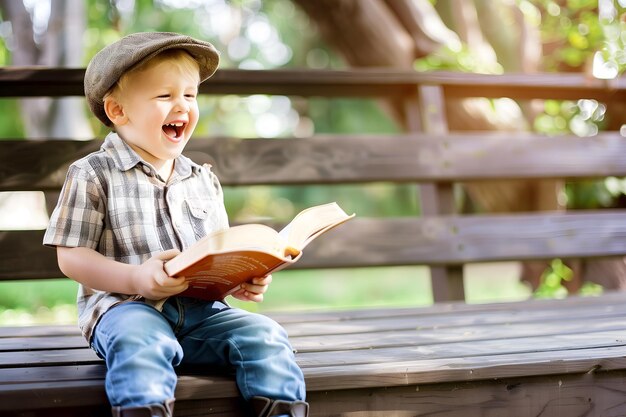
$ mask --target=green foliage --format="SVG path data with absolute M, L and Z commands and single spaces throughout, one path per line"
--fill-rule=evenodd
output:
M 399 127 L 387 115 L 382 112 L 378 103 L 372 100 L 354 99 L 331 99 L 311 98 L 308 102 L 308 109 L 307 114 L 314 122 L 315 128 L 315 132 L 320 134 L 329 133 L 352 133 L 356 132 L 379 133 L 387 133 L 391 134 L 399 132 Z
M 0 99 L 0 141 L 4 138 L 19 138 L 24 136 L 24 130 L 20 113 L 19 104 L 17 100 L 13 99 Z
M 67 279 L 62 279 L 58 280 L 38 280 L 18 282 L 6 281 L 0 282 L 0 308 L 9 309 L 18 309 L 33 306 L 36 308 L 44 306 L 52 306 L 56 303 L 63 304 L 74 303 L 76 298 L 77 284 Z
M 584 283 L 578 293 L 582 296 L 597 296 L 602 294 L 604 290 L 604 288 L 600 285 L 589 281 Z
M 556 71 L 563 70 L 567 68 L 580 68 L 588 62 L 593 54 L 604 47 L 607 40 L 605 30 L 607 22 L 601 22 L 598 18 L 598 2 L 594 0 L 568 0 L 565 5 L 561 2 L 553 0 L 537 0 L 533 2 L 541 11 L 542 18 L 540 26 L 543 44 L 555 52 L 545 55 L 543 64 L 547 70 Z
M 488 74 L 501 74 L 503 70 L 502 66 L 496 62 L 488 62 L 482 59 L 466 45 L 462 45 L 459 50 L 454 50 L 447 46 L 443 47 L 431 54 L 423 58 L 418 59 L 414 61 L 414 69 L 419 72 L 438 70 L 457 71 Z
M 611 193 L 607 187 L 605 181 L 595 181 L 589 180 L 587 181 L 581 181 L 573 183 L 566 183 L 565 188 L 565 193 L 567 200 L 567 207 L 570 209 L 586 209 L 609 208 L 614 207 L 620 195 Z
M 301 309 L 339 308 L 355 308 L 391 306 L 416 306 L 433 304 L 428 270 L 424 267 L 395 267 L 391 268 L 359 268 L 346 270 L 338 269 L 301 271 L 293 270 L 281 271 L 273 275 L 272 289 L 266 293 L 263 303 L 250 303 L 229 299 L 229 303 L 245 309 L 259 312 Z M 390 287 L 389 282 L 395 284 Z
M 273 187 L 261 186 L 239 187 L 225 187 L 225 197 L 227 209 L 233 222 L 257 222 L 261 221 L 282 222 L 287 222 L 300 211 L 312 205 L 322 202 L 335 201 L 348 212 L 355 212 L 360 217 L 409 216 L 419 215 L 416 186 L 411 184 L 400 184 L 372 183 L 374 184 L 356 185 L 345 184 L 329 186 L 291 186 Z
M 9 61 L 9 52 L 4 38 L 0 36 L 0 66 L 4 66 L 8 65 Z M 0 26 L 2 23 L 2 21 L 0 17 Z M 2 27 L 1 25 L 0 28 Z
M 554 259 L 542 275 L 540 284 L 534 295 L 538 298 L 562 298 L 568 295 L 567 289 L 563 286 L 563 281 L 571 281 L 574 272 L 559 259 Z
M 75 304 L 77 289 L 77 284 L 67 279 L 56 280 L 10 281 L 0 282 L 0 325 L 12 325 L 33 324 L 46 322 L 67 323 L 76 323 L 76 308 Z
M 554 259 L 542 275 L 540 284 L 534 294 L 535 298 L 563 298 L 567 296 L 569 292 L 563 283 L 571 281 L 573 277 L 573 271 L 559 259 Z M 603 289 L 600 285 L 589 282 L 585 282 L 578 294 L 587 296 L 598 295 L 602 293 Z

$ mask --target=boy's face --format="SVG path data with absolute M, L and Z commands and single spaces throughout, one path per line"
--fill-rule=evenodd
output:
M 119 117 L 112 118 L 118 133 L 139 155 L 158 169 L 180 155 L 198 123 L 199 112 L 196 98 L 198 90 L 199 74 L 193 74 L 168 60 L 150 66 L 145 69 L 128 75 L 127 87 L 115 99 L 119 104 Z

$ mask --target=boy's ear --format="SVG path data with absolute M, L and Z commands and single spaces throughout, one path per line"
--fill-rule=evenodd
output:
M 110 95 L 104 99 L 104 109 L 107 116 L 111 121 L 114 125 L 119 126 L 126 124 L 128 120 L 128 118 L 125 114 L 123 106 L 114 96 Z

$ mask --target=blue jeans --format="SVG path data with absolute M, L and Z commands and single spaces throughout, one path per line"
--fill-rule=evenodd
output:
M 285 331 L 279 324 L 264 316 L 228 306 L 221 302 L 208 302 L 182 297 L 172 297 L 165 303 L 162 313 L 149 305 L 139 302 L 123 303 L 112 308 L 102 316 L 94 331 L 92 346 L 107 364 L 106 391 L 112 406 L 138 406 L 160 403 L 173 398 L 177 379 L 174 368 L 180 364 L 213 366 L 217 369 L 229 368 L 234 370 L 238 387 L 245 401 L 254 396 L 290 401 L 305 400 L 305 387 L 302 372 L 297 365 Z

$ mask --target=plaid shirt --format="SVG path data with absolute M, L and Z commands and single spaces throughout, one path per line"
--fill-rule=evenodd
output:
M 208 165 L 200 166 L 182 155 L 175 160 L 174 171 L 166 184 L 161 180 L 153 167 L 141 159 L 136 152 L 115 133 L 111 133 L 106 138 L 100 150 L 77 161 L 70 166 L 58 203 L 52 214 L 43 242 L 46 246 L 86 247 L 97 251 L 108 258 L 130 264 L 141 264 L 157 253 L 170 249 L 183 250 L 208 233 L 229 227 L 223 200 L 222 190 L 218 180 Z M 91 339 L 92 332 L 100 316 L 113 306 L 125 301 L 142 300 L 159 308 L 163 302 L 144 300 L 138 296 L 131 296 L 100 291 L 80 285 L 77 299 L 80 327 L 87 340 Z

